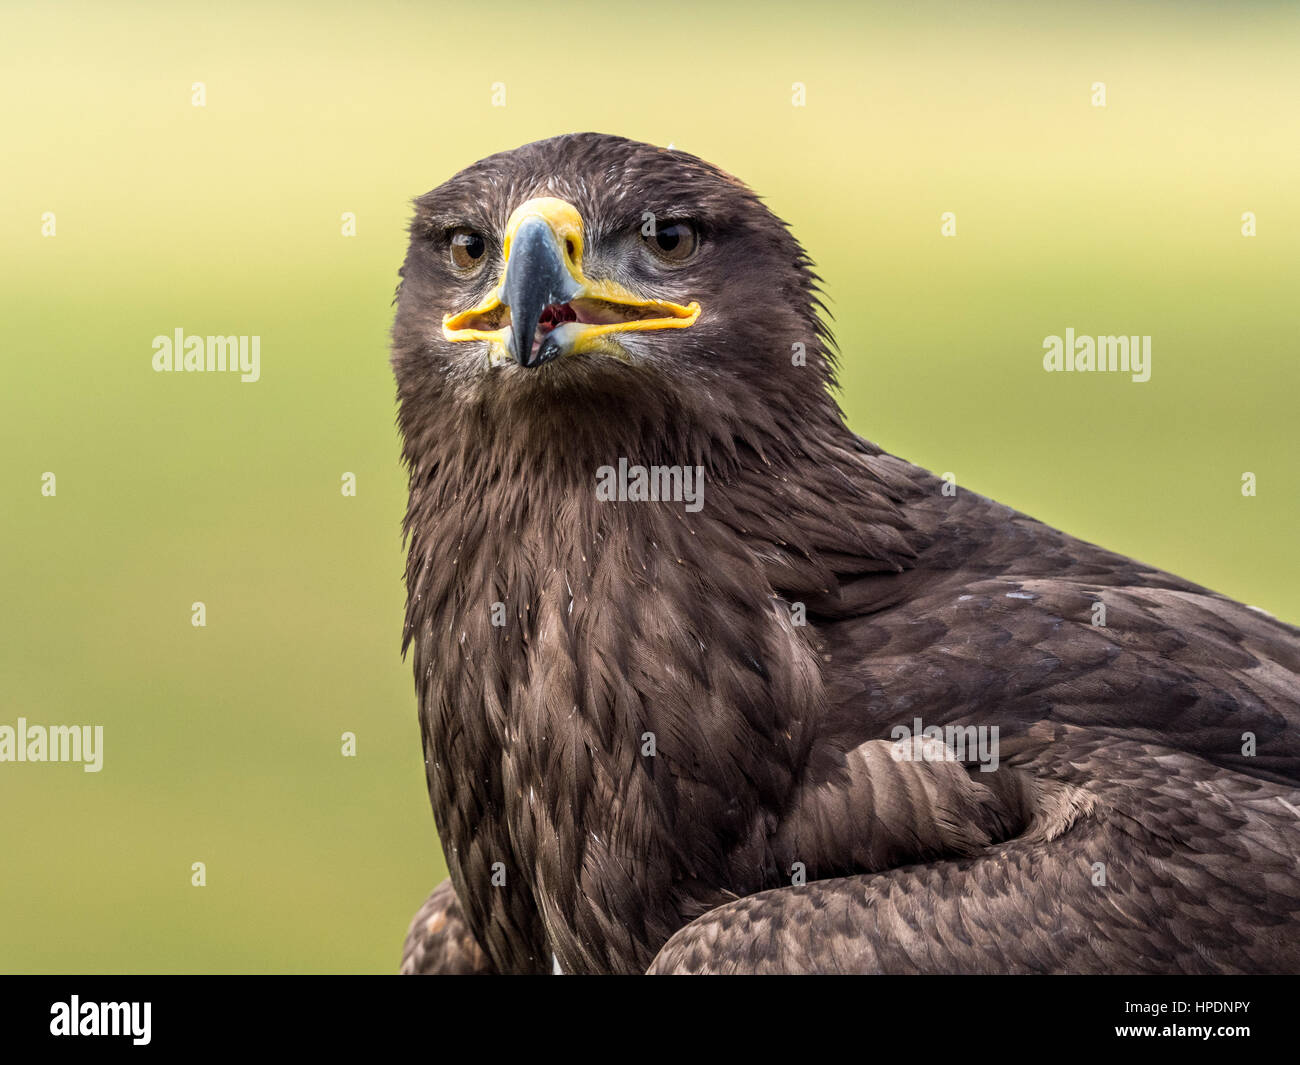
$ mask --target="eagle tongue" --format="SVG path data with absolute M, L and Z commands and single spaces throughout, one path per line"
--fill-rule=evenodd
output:
M 567 267 L 551 226 L 542 217 L 526 218 L 513 235 L 505 281 L 502 288 L 502 302 L 511 309 L 511 353 L 520 366 L 535 367 L 553 358 L 560 350 L 558 343 L 548 336 L 533 355 L 534 337 L 545 310 L 552 305 L 568 303 L 581 289 Z

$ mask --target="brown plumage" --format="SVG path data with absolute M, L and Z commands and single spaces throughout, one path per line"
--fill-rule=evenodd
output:
M 393 330 L 404 454 L 410 473 L 405 647 L 412 649 L 430 796 L 451 876 L 416 915 L 403 971 L 590 972 L 1171 972 L 1295 970 L 1300 964 L 1300 641 L 1298 630 L 1178 578 L 1087 544 L 964 489 L 947 496 L 940 480 L 853 435 L 828 393 L 834 365 L 808 259 L 786 228 L 737 180 L 689 155 L 605 135 L 560 136 L 480 161 L 418 201 Z M 694 324 L 617 333 L 613 346 L 548 356 L 548 324 L 573 312 L 551 292 L 534 343 L 467 338 L 452 327 L 530 321 L 521 206 L 545 196 L 577 209 L 582 239 L 566 246 L 563 209 L 547 206 L 529 241 L 576 277 L 611 280 L 636 297 L 700 311 Z M 704 467 L 704 506 L 597 499 L 598 468 L 631 463 Z M 995 772 L 963 760 L 899 760 L 890 737 L 918 717 L 928 726 L 998 726 L 1001 755 Z M 667 259 L 641 234 L 646 215 L 692 223 L 699 245 L 680 262 Z

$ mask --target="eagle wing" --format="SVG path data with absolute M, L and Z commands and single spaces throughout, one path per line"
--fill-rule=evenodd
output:
M 1287 972 L 1297 967 L 1297 946 L 1287 933 L 1300 909 L 1300 791 L 1226 770 L 1207 771 L 1204 762 L 1192 756 L 1133 742 L 1086 738 L 1070 727 L 1048 726 L 1053 740 L 1074 752 L 1069 767 L 1041 758 L 1018 767 L 1030 780 L 1069 776 L 1077 783 L 1044 790 L 1023 834 L 974 856 L 936 861 L 766 891 L 717 907 L 677 932 L 662 948 L 649 971 L 653 973 L 778 973 Z
M 724 903 L 679 930 L 657 954 L 651 972 L 1108 972 L 1293 971 L 1300 963 L 1300 945 L 1284 933 L 1300 915 L 1300 633 L 1266 615 L 1130 559 L 1094 547 L 972 493 L 946 497 L 935 479 L 915 470 L 908 510 L 930 543 L 906 572 L 847 580 L 837 597 L 816 606 L 831 699 L 809 766 L 775 834 L 779 861 L 804 868 L 807 881 Z M 975 764 L 906 765 L 881 756 L 890 727 L 920 719 L 927 726 L 998 727 L 1001 764 L 986 774 Z

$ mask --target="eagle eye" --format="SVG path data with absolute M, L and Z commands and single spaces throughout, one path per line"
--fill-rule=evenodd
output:
M 472 270 L 481 264 L 486 256 L 487 248 L 486 239 L 479 233 L 467 227 L 459 227 L 452 230 L 449 236 L 450 257 L 453 265 L 459 270 L 464 271 Z
M 643 241 L 658 258 L 670 262 L 682 262 L 693 256 L 698 244 L 698 234 L 694 224 L 685 220 L 671 220 L 655 226 L 652 234 L 642 236 Z

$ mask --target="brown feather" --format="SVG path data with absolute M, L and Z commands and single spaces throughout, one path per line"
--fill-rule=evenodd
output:
M 939 480 L 851 434 L 829 394 L 834 362 L 808 259 L 784 226 L 740 183 L 691 155 L 585 133 L 542 142 L 481 161 L 419 201 L 394 324 L 394 361 L 409 485 L 406 635 L 414 666 L 430 797 L 454 887 L 434 892 L 457 924 L 443 946 L 413 925 L 414 970 L 547 972 L 555 955 L 565 972 L 706 971 L 1275 971 L 1300 967 L 1300 642 L 1296 630 L 1182 580 L 1089 545 L 965 490 L 945 497 Z M 593 246 L 639 224 L 643 210 L 700 217 L 714 239 L 695 270 L 662 283 L 662 299 L 697 298 L 707 310 L 696 327 L 644 340 L 631 363 L 579 354 L 538 369 L 476 367 L 440 333 L 441 315 L 475 305 L 484 289 L 458 287 L 438 258 L 439 233 L 455 224 L 499 234 L 514 206 L 537 194 L 566 197 L 586 219 Z M 1003 761 L 994 774 L 953 763 L 897 763 L 886 752 L 892 729 L 919 716 L 929 725 L 999 726 Z M 674 503 L 599 503 L 595 470 L 624 457 L 635 463 L 704 466 L 708 495 L 699 514 Z M 504 603 L 509 624 L 491 625 L 492 603 Z M 806 345 L 807 366 L 791 365 L 792 344 Z M 1109 612 L 1105 628 L 1090 623 L 1098 599 Z M 793 863 L 806 866 L 809 883 L 791 886 Z M 1256 734 L 1258 754 L 1242 754 L 1244 732 Z M 804 604 L 808 625 L 795 625 L 791 605 Z

